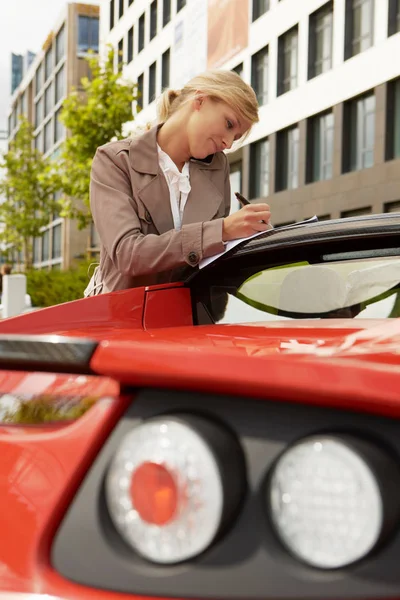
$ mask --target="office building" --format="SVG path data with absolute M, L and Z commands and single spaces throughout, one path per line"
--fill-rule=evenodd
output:
M 35 147 L 49 157 L 56 158 L 60 152 L 60 147 L 66 135 L 65 129 L 59 119 L 64 100 L 73 88 L 79 89 L 81 79 L 89 74 L 86 58 L 89 49 L 98 52 L 99 44 L 99 9 L 97 5 L 73 3 L 67 4 L 46 39 L 40 52 L 36 55 L 12 96 L 8 120 L 9 140 L 13 139 L 18 129 L 18 116 L 23 113 L 35 127 Z M 44 230 L 44 236 L 33 241 L 33 262 L 35 268 L 68 268 L 75 259 L 85 257 L 90 243 L 88 231 L 79 231 L 75 221 L 62 218 L 54 213 L 52 220 Z M 14 254 L 13 262 L 18 265 L 22 258 Z
M 235 69 L 255 89 L 260 103 L 260 120 L 242 146 L 229 153 L 232 187 L 255 201 L 266 201 L 272 206 L 274 224 L 290 223 L 316 214 L 321 219 L 400 210 L 400 62 L 396 59 L 400 54 L 400 0 L 169 0 L 103 0 L 101 7 L 101 39 L 123 52 L 124 74 L 137 82 L 142 95 L 139 104 L 143 109 L 136 119 L 141 124 L 155 118 L 155 99 L 166 86 L 179 87 L 190 77 L 207 68 Z
M 0 129 L 0 160 L 2 156 L 2 155 L 6 153 L 7 149 L 7 146 L 8 132 Z M 0 167 L 0 182 L 2 181 L 1 180 L 4 175 L 4 171 Z M 0 263 L 4 262 L 4 259 L 0 253 Z M 0 243 L 0 252 L 4 250 L 4 248 Z M 0 204 L 3 200 L 2 196 L 0 193 Z M 0 223 L 0 231 L 2 226 Z

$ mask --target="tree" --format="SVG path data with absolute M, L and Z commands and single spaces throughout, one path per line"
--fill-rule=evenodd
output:
M 64 196 L 62 200 L 63 208 L 62 216 L 77 219 L 79 228 L 87 226 L 91 220 L 89 197 L 90 171 L 93 158 L 98 147 L 114 139 L 121 139 L 123 124 L 133 119 L 132 103 L 136 98 L 136 88 L 133 83 L 122 80 L 121 74 L 114 71 L 115 53 L 111 47 L 103 64 L 98 56 L 89 56 L 88 60 L 91 76 L 81 79 L 81 91 L 74 90 L 64 102 L 60 119 L 69 132 L 61 153 L 60 169 Z
M 42 228 L 48 224 L 54 212 L 59 209 L 59 205 L 54 196 L 60 184 L 59 180 L 54 171 L 54 163 L 49 159 L 45 159 L 41 153 L 34 147 L 33 127 L 24 115 L 19 118 L 19 129 L 7 152 L 3 156 L 3 160 L 0 167 L 5 169 L 5 176 L 0 182 L 0 193 L 5 199 L 0 205 L 0 241 L 3 246 L 12 246 L 15 250 L 23 252 L 25 271 L 32 267 L 32 244 L 33 238 L 43 236 Z

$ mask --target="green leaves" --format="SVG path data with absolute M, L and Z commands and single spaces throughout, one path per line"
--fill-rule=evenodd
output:
M 84 77 L 81 81 L 80 90 L 76 90 L 65 100 L 60 119 L 70 133 L 63 146 L 59 166 L 64 197 L 62 201 L 63 210 L 61 215 L 77 219 L 79 227 L 83 228 L 91 222 L 89 198 L 90 171 L 93 158 L 98 147 L 112 140 L 122 138 L 122 128 L 125 122 L 132 121 L 132 103 L 136 98 L 136 89 L 134 84 L 121 80 L 121 73 L 114 73 L 115 53 L 111 47 L 103 65 L 98 56 L 93 55 L 88 58 L 90 77 Z M 80 199 L 79 204 L 70 199 Z
M 34 148 L 34 142 L 33 127 L 25 117 L 21 116 L 19 120 L 19 129 L 14 139 L 10 144 L 8 152 L 4 154 L 0 166 L 5 169 L 4 179 L 0 181 L 0 193 L 5 199 L 0 205 L 0 222 L 2 226 L 0 233 L 0 242 L 5 245 L 11 244 L 19 251 L 25 251 L 25 269 L 30 267 L 32 258 L 31 241 L 34 237 L 40 237 L 44 233 L 40 230 L 49 223 L 52 213 L 57 210 L 58 204 L 55 200 L 54 195 L 59 185 L 58 178 L 54 170 L 54 166 L 49 159 L 44 159 L 41 153 Z
M 27 277 L 27 293 L 31 296 L 32 305 L 42 308 L 75 300 L 83 297 L 83 293 L 93 272 L 94 268 L 93 260 L 89 261 L 80 261 L 73 265 L 70 269 L 62 270 L 31 270 L 26 273 Z
M 136 98 L 136 88 L 133 83 L 123 81 L 121 74 L 114 72 L 115 52 L 111 47 L 103 63 L 97 55 L 88 55 L 88 76 L 82 79 L 78 90 L 74 90 L 64 101 L 60 119 L 69 132 L 58 159 L 46 159 L 34 146 L 33 127 L 25 117 L 21 117 L 18 132 L 0 163 L 5 170 L 5 177 L 0 183 L 0 195 L 6 199 L 0 205 L 0 244 L 13 246 L 15 250 L 24 252 L 26 271 L 32 265 L 32 240 L 43 235 L 41 229 L 50 222 L 54 212 L 63 217 L 77 219 L 79 228 L 85 228 L 91 221 L 89 198 L 90 174 L 93 157 L 98 147 L 114 139 L 121 139 L 123 125 L 132 119 L 132 103 Z M 54 193 L 62 191 L 62 197 L 56 201 Z

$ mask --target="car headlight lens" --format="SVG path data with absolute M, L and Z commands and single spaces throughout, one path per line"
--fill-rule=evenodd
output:
M 157 563 L 172 564 L 194 557 L 210 546 L 222 529 L 231 520 L 238 509 L 245 487 L 244 461 L 240 447 L 233 435 L 222 427 L 201 417 L 190 415 L 182 418 L 170 416 L 154 418 L 138 426 L 125 436 L 110 466 L 106 480 L 106 499 L 110 515 L 115 527 L 126 542 L 145 558 Z
M 391 528 L 390 524 L 398 517 L 398 509 L 394 504 L 388 488 L 400 482 L 397 466 L 391 458 L 372 444 L 345 436 L 319 436 L 303 440 L 291 447 L 278 459 L 271 477 L 268 491 L 270 516 L 276 532 L 283 543 L 294 555 L 312 566 L 327 569 L 343 567 L 363 558 L 373 550 Z

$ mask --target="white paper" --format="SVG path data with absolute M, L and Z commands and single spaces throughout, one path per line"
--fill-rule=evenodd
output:
M 222 256 L 230 250 L 242 242 L 250 240 L 259 236 L 265 233 L 265 231 L 261 231 L 247 237 L 233 240 L 229 241 L 225 244 L 225 248 L 223 252 L 217 254 L 207 258 L 203 259 L 199 264 L 199 269 L 203 268 L 210 264 Z M 310 223 L 319 221 L 316 215 L 308 219 L 283 226 L 275 227 L 271 228 L 279 231 L 289 229 L 295 227 L 303 226 Z

